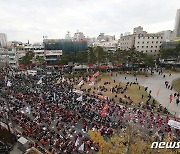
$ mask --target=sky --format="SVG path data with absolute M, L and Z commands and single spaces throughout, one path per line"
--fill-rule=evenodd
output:
M 58 39 L 59 38 L 64 38 L 67 31 L 70 31 L 72 37 L 77 30 L 84 33 L 85 36 L 93 37 L 97 37 L 102 32 L 108 35 L 115 35 L 117 40 L 119 38 L 121 33 L 130 32 L 132 33 L 134 27 L 141 26 L 145 29 L 144 30 L 150 33 L 157 32 L 164 30 L 173 30 L 175 20 L 176 12 L 180 7 L 180 0 L 0 0 L 0 33 L 6 33 L 7 35 L 8 41 L 19 41 L 26 42 L 30 41 L 30 43 L 41 42 L 43 41 L 43 36 L 48 36 L 48 38 Z

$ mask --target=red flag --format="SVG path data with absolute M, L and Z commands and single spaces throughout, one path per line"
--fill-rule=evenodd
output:
M 101 111 L 100 113 L 102 117 L 106 117 L 107 115 L 105 112 Z
M 90 80 L 90 82 L 93 82 L 94 81 L 94 77 L 93 76 Z
M 102 111 L 106 111 L 109 107 L 107 103 L 102 110 Z
M 170 98 L 170 103 L 172 103 L 172 102 L 173 97 L 171 93 L 169 100 Z

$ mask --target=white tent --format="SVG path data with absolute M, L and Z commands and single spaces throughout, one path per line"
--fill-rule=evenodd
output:
M 22 137 L 21 136 L 18 140 L 19 143 L 23 144 L 23 145 L 27 143 L 28 141 L 26 138 Z

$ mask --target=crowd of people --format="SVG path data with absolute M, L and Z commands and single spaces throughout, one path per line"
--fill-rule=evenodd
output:
M 17 130 L 21 132 L 24 137 L 32 139 L 30 145 L 37 147 L 42 146 L 41 150 L 46 149 L 42 152 L 50 151 L 48 152 L 53 153 L 95 153 L 99 151 L 99 145 L 91 140 L 87 130 L 98 130 L 104 138 L 110 137 L 115 133 L 116 129 L 126 128 L 130 123 L 150 135 L 158 133 L 161 140 L 170 132 L 175 134 L 174 139 L 177 140 L 180 138 L 180 131 L 176 129 L 172 129 L 168 124 L 169 117 L 154 113 L 148 110 L 140 110 L 135 107 L 123 106 L 115 102 L 114 99 L 101 99 L 94 98 L 89 95 L 85 94 L 81 96 L 73 91 L 76 84 L 78 84 L 78 80 L 74 78 L 69 79 L 62 76 L 56 75 L 32 76 L 15 74 L 6 78 L 13 84 L 7 88 L 3 80 L 1 80 L 1 93 L 3 98 L 8 102 L 10 109 L 8 113 L 12 120 Z M 124 89 L 120 84 L 111 88 L 112 93 L 121 93 L 123 94 L 126 89 L 132 83 L 128 83 Z M 98 87 L 99 91 L 106 91 L 105 85 L 111 84 L 107 82 Z M 4 120 L 5 115 L 4 111 L 0 111 L 0 121 Z M 7 92 L 3 95 L 3 90 Z M 5 105 L 1 101 L 1 106 Z M 42 80 L 40 84 L 37 81 Z M 77 99 L 82 96 L 81 100 Z

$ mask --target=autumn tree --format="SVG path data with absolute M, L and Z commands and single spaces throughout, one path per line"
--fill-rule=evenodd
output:
M 151 145 L 155 140 L 155 136 L 152 137 L 137 129 L 132 125 L 128 125 L 125 130 L 116 131 L 116 132 L 113 136 L 108 139 L 105 139 L 102 135 L 101 137 L 101 133 L 96 130 L 94 131 L 89 130 L 88 132 L 90 136 L 93 141 L 99 144 L 100 149 L 98 153 L 101 154 L 119 154 L 123 153 L 128 154 L 150 154 L 154 153 L 169 154 L 175 154 L 179 152 L 180 152 L 180 150 L 178 149 L 165 149 L 167 148 L 162 149 L 156 148 L 158 149 L 151 149 Z M 162 141 L 167 142 L 169 142 L 173 141 L 173 140 L 172 136 L 168 136 Z

